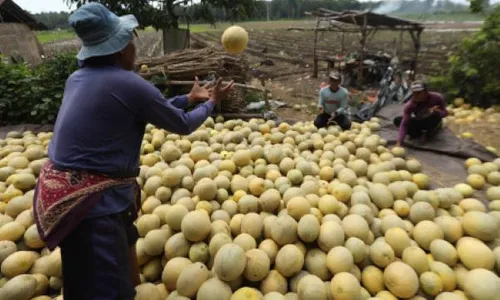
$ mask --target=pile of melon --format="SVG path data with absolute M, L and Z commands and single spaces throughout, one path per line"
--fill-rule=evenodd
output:
M 259 120 L 224 120 L 220 118 L 207 120 L 203 126 L 188 136 L 182 136 L 147 126 L 141 150 L 141 172 L 137 180 L 142 188 L 142 211 L 136 223 L 140 236 L 136 246 L 142 284 L 136 287 L 138 300 L 193 299 L 204 300 L 281 299 L 336 300 L 394 299 L 493 300 L 500 298 L 500 183 L 499 179 L 500 159 L 484 163 L 476 159 L 466 160 L 469 177 L 455 187 L 431 189 L 430 178 L 423 173 L 419 161 L 405 156 L 404 148 L 387 148 L 386 142 L 375 133 L 380 127 L 377 118 L 363 124 L 354 123 L 351 130 L 343 132 L 336 127 L 318 130 L 310 123 L 291 124 Z M 60 250 L 48 251 L 39 237 L 33 222 L 32 209 L 33 188 L 41 167 L 46 160 L 46 150 L 52 133 L 11 132 L 0 144 L 0 300 L 33 299 L 44 300 L 61 294 L 63 288 Z
M 456 98 L 453 103 L 453 105 L 450 104 L 447 108 L 449 114 L 444 120 L 448 127 L 453 130 L 458 137 L 465 139 L 473 139 L 477 137 L 486 147 L 486 149 L 495 154 L 500 154 L 496 148 L 490 145 L 495 141 L 487 140 L 483 137 L 480 137 L 481 133 L 490 128 L 489 126 L 494 126 L 500 123 L 500 106 L 495 106 L 485 109 L 478 107 L 473 107 L 469 104 L 465 104 L 463 98 Z

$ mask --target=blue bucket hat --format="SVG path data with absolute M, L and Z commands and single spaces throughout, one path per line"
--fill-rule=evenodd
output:
M 132 15 L 127 15 L 119 17 L 110 11 L 104 5 L 94 2 L 82 6 L 73 13 L 69 18 L 69 23 L 74 29 L 79 38 L 82 42 L 82 47 L 77 56 L 78 60 L 83 60 L 94 57 L 110 55 L 118 52 L 124 49 L 133 37 L 133 31 L 138 25 L 137 19 Z

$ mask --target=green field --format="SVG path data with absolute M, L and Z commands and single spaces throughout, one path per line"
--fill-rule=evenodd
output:
M 478 15 L 466 13 L 429 14 L 415 14 L 397 15 L 398 17 L 421 21 L 480 21 L 484 19 L 484 15 Z M 240 22 L 236 24 L 241 25 L 248 29 L 271 29 L 286 28 L 294 26 L 299 27 L 308 25 L 308 27 L 312 25 L 312 19 L 303 19 L 301 20 L 287 20 L 263 21 Z M 50 31 L 37 32 L 37 37 L 42 44 L 75 38 L 75 34 L 70 30 L 56 30 Z M 196 33 L 217 30 L 222 30 L 232 25 L 231 23 L 218 23 L 214 25 L 206 24 L 191 24 L 190 26 L 191 32 Z M 153 30 L 153 28 L 146 28 L 145 31 Z M 180 28 L 186 28 L 187 26 L 183 24 Z
M 64 40 L 71 39 L 75 37 L 75 35 L 73 31 L 69 30 L 54 30 L 52 31 L 44 31 L 36 32 L 37 37 L 40 43 L 44 44 L 47 43 Z

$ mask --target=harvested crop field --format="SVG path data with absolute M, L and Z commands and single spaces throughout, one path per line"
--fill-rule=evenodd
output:
M 311 20 L 296 21 L 250 22 L 240 24 L 249 31 L 250 41 L 244 56 L 249 60 L 250 68 L 258 69 L 257 73 L 249 74 L 269 78 L 265 87 L 271 91 L 271 99 L 285 102 L 287 107 L 278 109 L 281 119 L 295 121 L 313 120 L 317 93 L 326 73 L 326 63 L 323 59 L 342 53 L 341 34 L 337 32 L 320 32 L 318 40 L 319 78 L 312 78 L 313 50 L 313 31 L 291 31 L 290 28 L 313 29 L 315 22 Z M 447 70 L 448 58 L 464 39 L 471 36 L 481 25 L 482 21 L 461 22 L 429 21 L 424 23 L 427 28 L 421 36 L 422 46 L 418 63 L 418 72 L 430 76 L 441 75 Z M 367 45 L 368 53 L 385 52 L 392 54 L 402 52 L 402 60 L 409 59 L 413 56 L 413 46 L 409 33 L 404 33 L 402 44 L 399 32 L 377 32 Z M 196 24 L 191 27 L 192 31 L 191 46 L 196 48 L 210 46 L 220 48 L 220 34 L 231 24 L 220 24 L 216 27 L 202 24 Z M 139 58 L 160 56 L 162 52 L 161 32 L 147 30 L 140 33 L 140 37 L 137 41 Z M 474 126 L 470 129 L 483 145 L 499 148 L 494 138 L 497 131 L 490 128 L 498 126 L 479 119 L 475 121 Z M 71 39 L 43 44 L 46 56 L 66 51 L 76 51 L 79 47 L 78 40 Z M 359 40 L 357 34 L 347 33 L 344 42 L 344 54 L 359 50 Z M 362 91 L 350 90 L 355 102 L 361 101 L 374 91 Z M 451 127 L 458 134 L 468 131 L 468 125 Z M 271 60 L 274 65 L 260 65 L 264 60 Z M 260 87 L 260 81 L 255 79 L 250 84 Z M 477 128 L 488 128 L 479 132 Z M 298 104 L 300 108 L 291 109 Z

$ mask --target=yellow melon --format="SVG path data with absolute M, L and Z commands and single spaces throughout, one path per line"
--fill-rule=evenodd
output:
M 287 215 L 283 215 L 278 217 L 272 225 L 271 230 L 271 235 L 273 240 L 279 245 L 284 245 L 294 243 L 297 239 L 297 229 L 298 225 L 296 221 L 291 217 Z M 321 236 L 321 231 L 320 234 Z
M 358 238 L 355 237 L 351 237 L 345 242 L 345 246 L 351 253 L 356 264 L 361 262 L 364 261 L 368 254 L 368 249 L 366 245 L 363 241 Z
M 384 241 L 379 240 L 381 241 L 375 241 L 370 247 L 370 258 L 373 263 L 377 266 L 383 268 L 387 266 L 395 260 L 395 256 L 394 251 L 389 244 L 388 244 Z
M 341 226 L 337 222 L 333 221 L 327 221 L 320 226 L 320 232 L 317 241 L 320 248 L 325 252 L 337 246 L 340 246 L 344 244 L 345 234 Z
M 374 299 L 391 300 L 398 300 L 398 298 L 393 295 L 393 294 L 388 291 L 384 290 L 385 291 L 381 291 L 376 294 L 376 298 Z
M 356 237 L 364 241 L 368 236 L 369 232 L 369 226 L 366 220 L 361 216 L 354 214 L 345 217 L 342 221 L 342 227 L 345 234 L 349 237 Z
M 186 239 L 192 242 L 198 242 L 204 240 L 209 234 L 211 229 L 210 225 L 211 223 L 208 214 L 201 210 L 198 210 L 187 213 L 181 221 L 181 230 L 184 235 Z
M 426 189 L 429 185 L 429 178 L 426 174 L 420 173 L 416 173 L 418 174 L 414 174 L 412 180 L 420 189 Z
M 436 218 L 435 217 L 434 222 L 440 226 L 443 231 L 445 240 L 451 243 L 454 243 L 460 239 L 463 235 L 463 228 L 461 222 L 455 218 L 448 216 L 440 216 Z
M 500 278 L 495 274 L 491 271 L 479 268 L 472 270 L 467 274 L 464 285 L 464 290 L 468 297 L 473 300 L 491 300 L 498 299 L 498 295 L 500 295 Z
M 245 252 L 246 260 L 246 265 L 243 274 L 244 278 L 250 281 L 259 281 L 265 278 L 269 274 L 270 268 L 270 260 L 266 253 L 262 250 L 256 249 L 252 249 Z
M 425 272 L 420 275 L 420 285 L 422 289 L 425 293 L 426 294 L 430 296 L 435 296 L 437 295 L 443 291 L 443 285 L 441 279 L 436 273 L 432 272 Z
M 344 300 L 348 300 L 355 299 L 360 296 L 361 292 L 361 287 L 359 282 L 355 276 L 351 274 L 346 272 L 342 272 L 335 275 L 331 281 L 330 288 L 332 293 L 333 299 Z
M 433 241 L 430 245 L 430 250 L 433 257 L 436 261 L 442 262 L 452 267 L 457 263 L 458 258 L 458 254 L 456 250 L 452 244 L 444 240 L 438 239 Z
M 496 219 L 492 216 L 486 213 L 478 211 L 470 211 L 463 216 L 462 223 L 464 230 L 467 234 L 471 236 L 479 239 L 483 241 L 491 241 L 497 237 L 498 233 L 498 223 Z
M 394 252 L 397 257 L 401 257 L 403 253 L 404 249 L 405 249 L 410 246 L 410 239 L 406 231 L 398 227 L 393 227 L 395 228 L 391 228 L 385 232 L 385 241 L 391 246 L 394 251 Z
M 402 259 L 405 263 L 411 266 L 418 274 L 422 274 L 430 269 L 429 263 L 427 259 L 426 254 L 422 249 L 416 246 L 411 246 L 406 248 L 403 252 Z
M 495 257 L 492 250 L 486 246 L 483 242 L 475 238 L 471 237 L 463 237 L 457 241 L 456 247 L 460 261 L 469 269 L 473 269 L 482 268 L 492 270 L 495 264 Z
M 220 248 L 216 255 L 215 255 L 213 268 L 219 279 L 226 281 L 231 281 L 236 279 L 243 274 L 245 268 L 246 262 L 244 251 L 241 247 L 235 244 L 226 244 Z
M 450 292 L 443 292 L 436 296 L 435 300 L 464 300 L 464 298 L 454 293 Z
M 196 299 L 201 300 L 219 300 L 217 299 L 229 300 L 232 294 L 230 286 L 226 283 L 215 277 L 209 279 L 202 284 L 197 292 Z
M 206 266 L 202 263 L 196 262 L 185 267 L 181 272 L 178 277 L 176 285 L 176 289 L 179 295 L 190 298 L 195 296 L 198 290 L 201 286 L 209 277 L 210 273 Z
M 310 206 L 309 201 L 304 197 L 299 197 L 294 197 L 288 201 L 287 205 L 286 203 L 287 209 L 287 213 L 296 220 L 300 220 L 303 215 L 309 214 L 310 210 Z
M 430 249 L 430 245 L 434 240 L 439 239 L 444 239 L 444 233 L 442 229 L 436 224 L 428 220 L 424 220 L 416 225 L 413 231 L 413 238 L 423 249 L 428 250 Z
M 361 280 L 364 288 L 366 288 L 370 294 L 374 295 L 383 290 L 384 290 L 385 286 L 383 272 L 378 268 L 374 266 L 369 265 L 363 269 L 361 276 Z
M 258 290 L 254 288 L 246 287 L 242 287 L 235 291 L 231 297 L 230 300 L 258 300 L 263 299 L 263 297 L 262 293 Z
M 318 236 L 319 236 L 320 230 L 320 224 L 317 217 L 311 214 L 307 214 L 307 215 L 302 216 L 298 224 L 297 231 L 297 233 L 300 239 L 304 242 L 309 243 L 315 241 Z
M 486 194 L 487 198 L 489 201 L 500 200 L 500 186 L 495 186 L 497 187 L 492 187 L 488 188 Z
M 401 262 L 393 262 L 385 268 L 383 276 L 385 285 L 389 290 L 393 294 L 398 297 L 403 298 L 408 298 L 414 296 L 417 292 L 419 288 L 419 279 L 413 268 L 406 264 Z
M 325 286 L 322 280 L 318 277 L 314 275 L 306 275 L 299 281 L 297 289 L 297 293 L 300 299 L 304 299 L 319 300 L 326 299 L 326 291 Z
M 341 246 L 337 246 L 330 250 L 327 255 L 327 266 L 331 273 L 335 274 L 343 272 L 347 272 L 351 270 L 354 265 L 354 259 L 350 251 L 346 248 Z
M 260 285 L 260 289 L 262 293 L 267 294 L 271 292 L 277 292 L 281 294 L 285 294 L 288 290 L 288 283 L 285 277 L 282 275 L 276 270 L 271 270 L 266 278 L 262 281 Z
M 285 276 L 290 277 L 298 273 L 302 268 L 304 264 L 304 256 L 297 246 L 288 244 L 281 248 L 278 252 L 275 261 L 275 269 Z
M 443 290 L 446 291 L 452 291 L 456 288 L 457 280 L 456 274 L 453 271 L 449 266 L 441 262 L 437 261 L 433 261 L 429 264 L 432 272 L 437 274 L 440 278 L 443 286 Z
M 482 175 L 476 174 L 471 174 L 467 176 L 467 183 L 473 188 L 477 190 L 482 190 L 485 184 L 485 179 Z
M 182 257 L 176 257 L 169 260 L 166 264 L 163 270 L 162 275 L 162 281 L 170 292 L 176 289 L 177 280 L 179 276 L 183 269 L 192 264 L 192 263 L 189 259 Z

